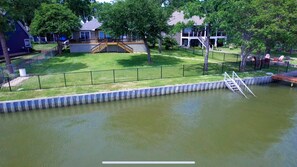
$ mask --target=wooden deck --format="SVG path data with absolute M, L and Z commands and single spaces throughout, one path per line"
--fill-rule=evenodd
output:
M 282 81 L 291 83 L 291 86 L 293 86 L 293 84 L 297 84 L 297 77 L 288 76 L 280 74 L 276 75 L 273 75 L 272 78 L 274 80 Z

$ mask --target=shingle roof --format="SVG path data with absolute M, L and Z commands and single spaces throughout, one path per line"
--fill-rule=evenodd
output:
M 93 18 L 92 20 L 85 23 L 84 23 L 80 29 L 81 30 L 89 30 L 87 31 L 93 30 L 93 31 L 98 28 L 103 24 L 99 22 L 98 21 L 96 18 Z
M 204 19 L 197 16 L 194 16 L 190 19 L 186 19 L 184 18 L 184 14 L 181 10 L 181 12 L 175 11 L 172 15 L 168 22 L 169 25 L 174 25 L 178 23 L 178 22 L 187 23 L 191 20 L 195 22 L 193 23 L 196 25 L 202 25 L 204 20 Z

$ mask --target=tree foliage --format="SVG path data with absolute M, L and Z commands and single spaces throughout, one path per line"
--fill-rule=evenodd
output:
M 86 21 L 90 19 L 92 13 L 91 8 L 91 1 L 89 0 L 57 0 L 57 2 L 58 2 L 65 5 L 66 6 L 77 16 L 79 17 L 84 21 Z
M 226 31 L 228 35 L 228 39 L 241 47 L 241 70 L 244 70 L 245 66 L 246 59 L 252 52 L 266 48 L 267 52 L 270 48 L 274 46 L 277 41 L 281 41 L 288 44 L 290 43 L 290 39 L 295 38 L 296 34 L 294 27 L 296 28 L 296 24 L 297 10 L 292 6 L 296 0 L 265 0 L 261 1 L 255 0 L 224 0 L 225 4 L 221 6 L 219 11 L 216 16 L 220 18 L 221 27 Z
M 17 12 L 14 14 L 18 15 L 18 20 L 22 21 L 23 22 L 27 25 L 30 25 L 32 20 L 34 17 L 34 12 L 31 11 L 34 11 L 40 7 L 42 3 L 49 3 L 52 1 L 50 0 L 14 0 L 13 2 Z
M 219 26 L 219 21 L 216 16 L 219 9 L 220 5 L 222 5 L 222 1 L 218 0 L 207 0 L 199 1 L 191 0 L 193 1 L 189 1 L 186 5 L 182 7 L 183 12 L 184 11 L 186 19 L 187 18 L 189 18 L 193 16 L 198 16 L 204 19 L 203 24 L 205 25 L 206 29 L 206 37 L 205 41 L 206 49 L 206 53 L 204 56 L 204 70 L 207 71 L 208 69 L 208 59 L 210 47 L 210 35 L 212 31 L 216 31 Z
M 148 46 L 148 39 L 155 39 L 160 38 L 162 32 L 167 30 L 167 21 L 169 18 L 168 14 L 162 7 L 159 0 L 145 0 L 147 1 L 139 0 L 126 0 L 124 1 L 117 1 L 113 4 L 108 6 L 108 8 L 104 8 L 99 15 L 99 19 L 102 23 L 102 27 L 105 31 L 109 32 L 116 37 L 125 34 L 127 34 L 140 37 L 144 42 L 146 47 L 148 58 L 148 62 L 151 63 L 150 50 Z
M 205 17 L 204 23 L 209 23 L 214 28 L 219 28 L 227 32 L 229 42 L 231 42 L 241 47 L 241 70 L 244 70 L 247 56 L 256 51 L 262 50 L 266 48 L 267 53 L 278 43 L 281 43 L 285 45 L 292 45 L 295 37 L 296 37 L 296 23 L 297 13 L 294 5 L 297 1 L 293 0 L 217 0 L 205 0 L 203 1 L 198 1 L 188 2 L 183 8 L 188 16 L 199 15 Z
M 165 36 L 163 40 L 164 41 L 163 44 L 164 45 L 166 50 L 174 49 L 173 48 L 173 47 L 178 45 L 178 44 L 175 39 L 169 36 Z
M 34 35 L 44 35 L 48 33 L 51 33 L 59 35 L 69 35 L 73 32 L 72 31 L 76 30 L 81 26 L 79 18 L 73 14 L 71 10 L 64 6 L 60 4 L 42 4 L 40 9 L 35 11 L 35 16 L 30 27 L 31 29 L 31 33 Z M 60 48 L 61 46 L 59 42 L 58 44 L 59 48 L 59 52 L 61 52 Z
M 12 68 L 11 67 L 11 62 L 9 54 L 7 50 L 8 50 L 6 43 L 6 39 L 10 37 L 5 36 L 6 33 L 14 30 L 15 22 L 18 21 L 22 21 L 28 24 L 30 23 L 33 16 L 33 11 L 37 8 L 38 8 L 40 4 L 39 2 L 45 1 L 47 0 L 1 0 L 0 3 L 0 39 L 1 45 L 5 59 L 6 65 L 8 68 L 9 72 L 13 72 Z

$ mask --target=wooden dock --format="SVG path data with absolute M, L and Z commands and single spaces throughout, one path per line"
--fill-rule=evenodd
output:
M 282 75 L 284 74 L 276 74 L 278 75 L 273 75 L 272 78 L 274 80 L 282 81 L 291 83 L 291 86 L 294 86 L 292 85 L 297 84 L 297 77 Z

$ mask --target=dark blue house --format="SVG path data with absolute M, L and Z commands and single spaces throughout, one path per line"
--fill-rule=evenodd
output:
M 11 58 L 12 57 L 22 55 L 29 53 L 32 49 L 32 47 L 29 33 L 27 31 L 21 22 L 17 21 L 16 23 L 15 21 L 15 30 L 11 32 L 4 34 L 6 35 L 8 39 L 6 41 L 8 49 L 8 52 Z M 0 49 L 0 59 L 3 59 L 3 51 L 1 46 Z

